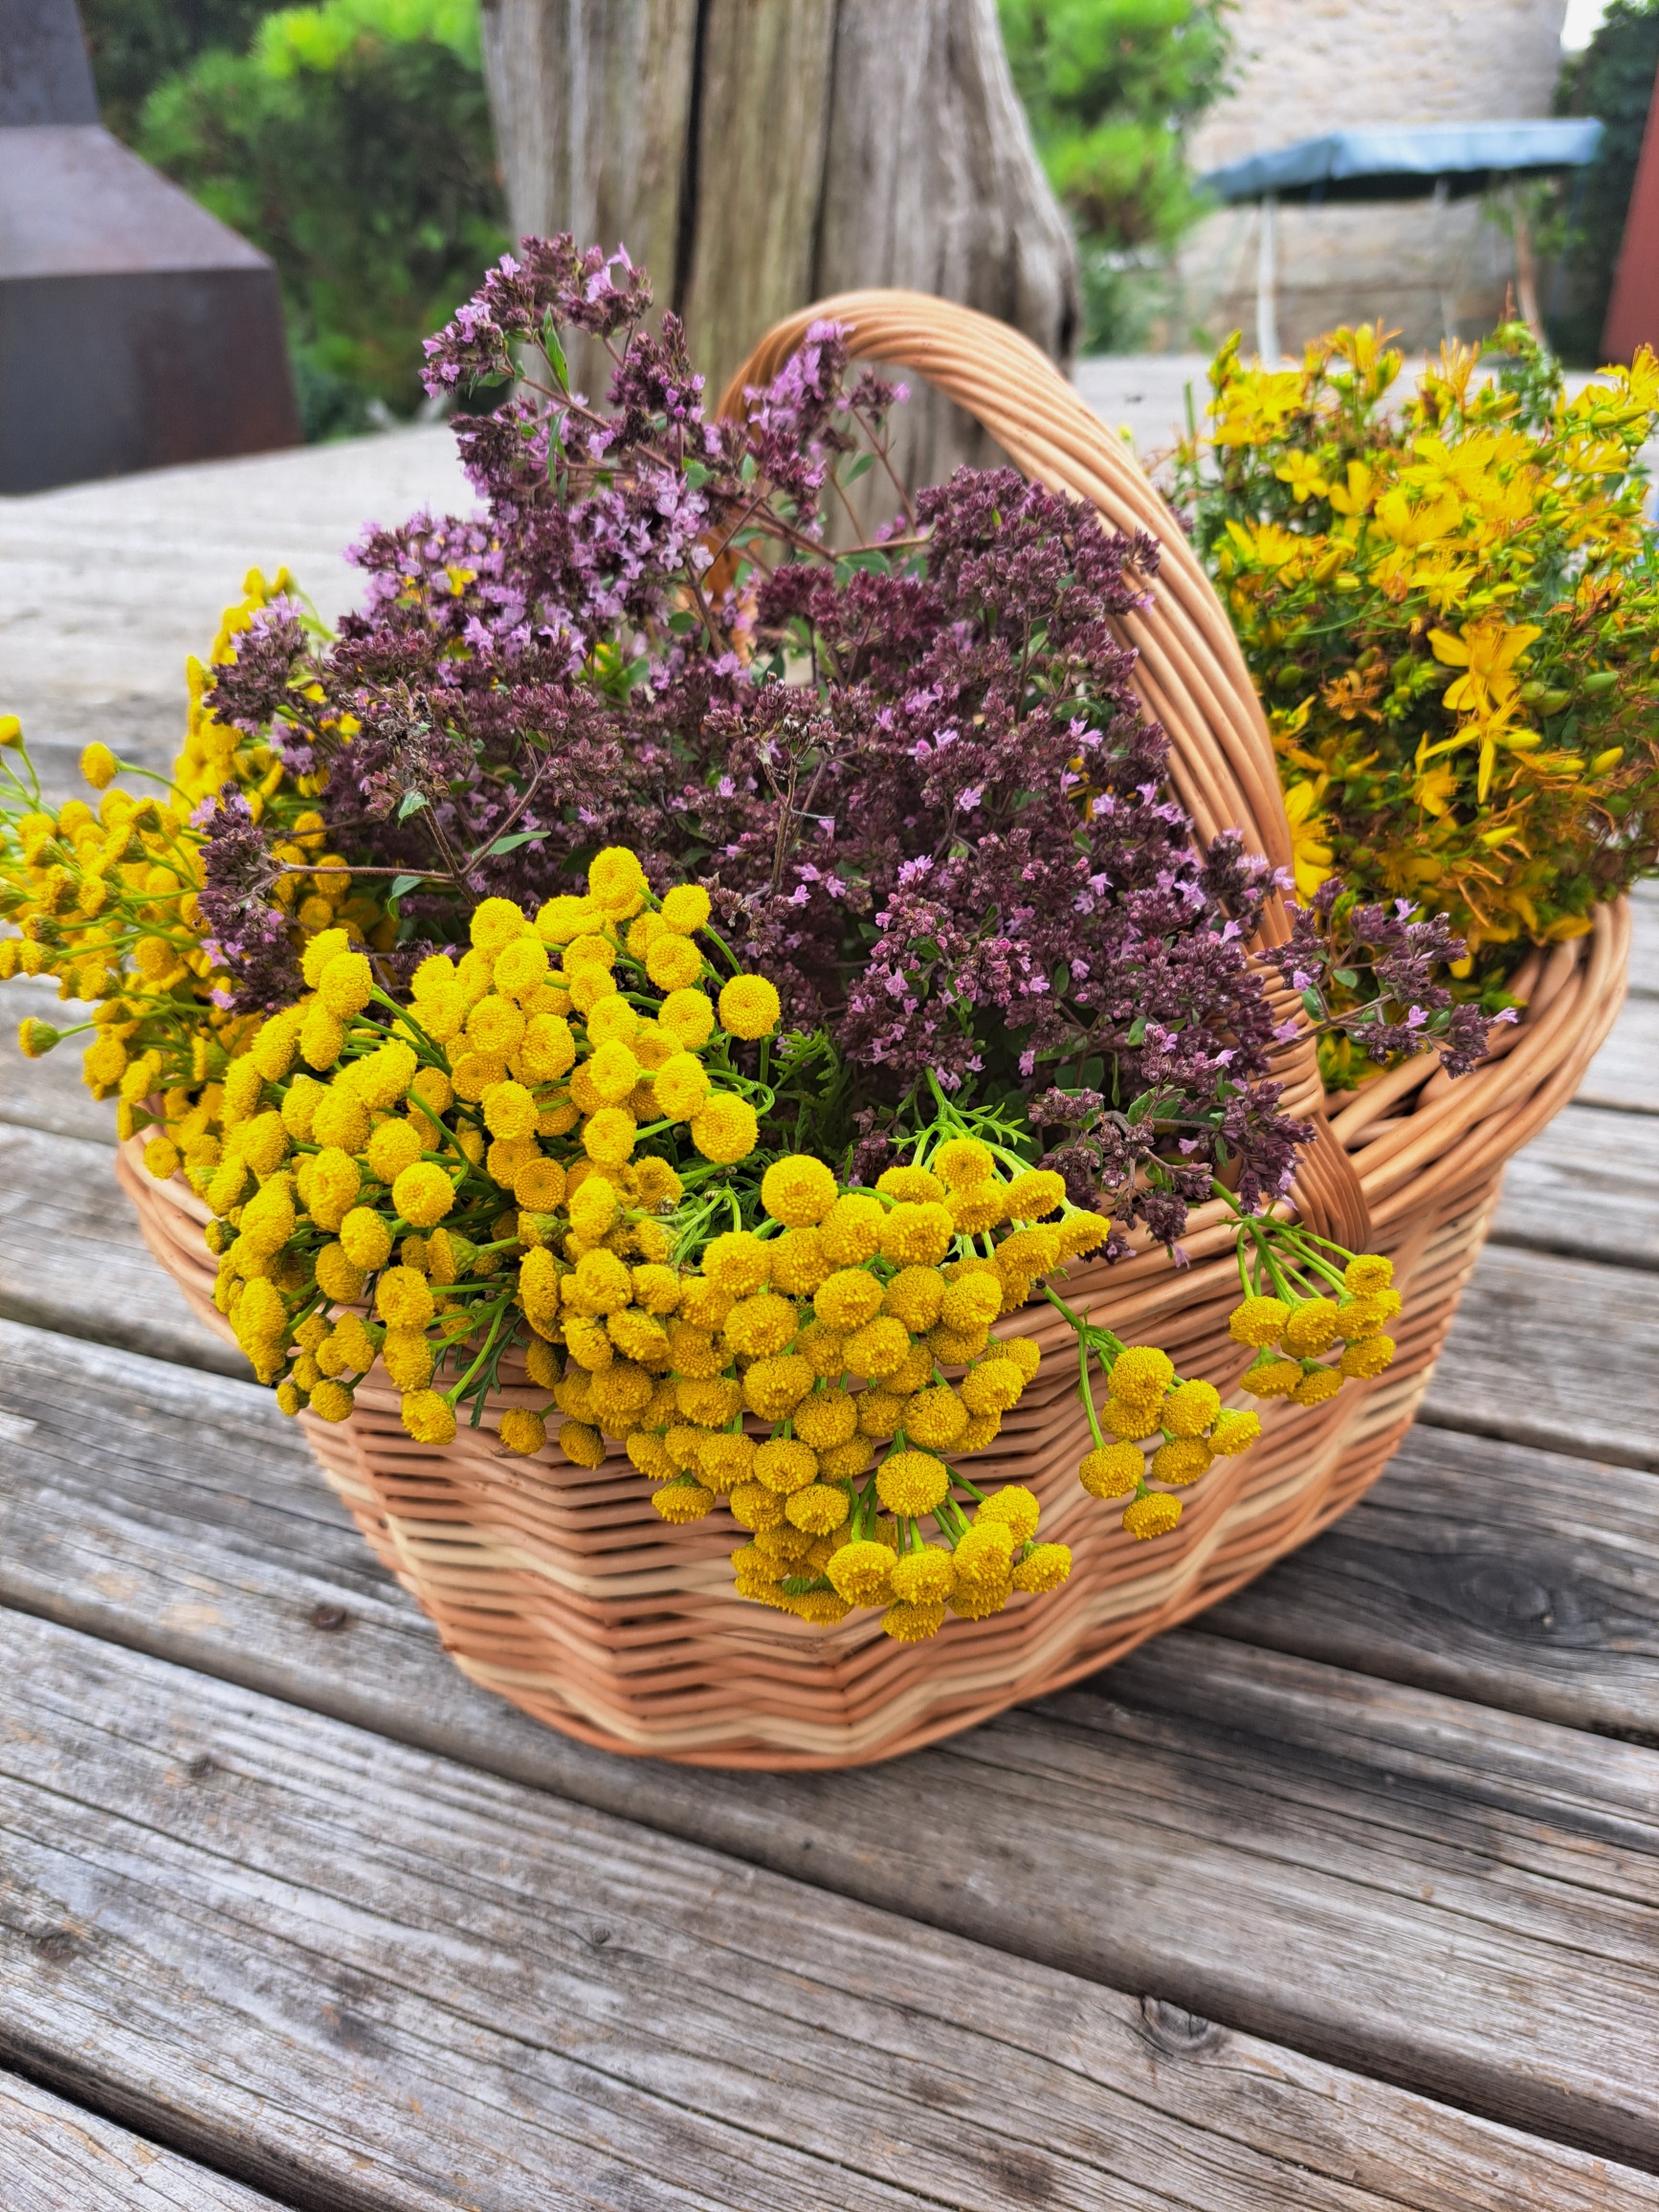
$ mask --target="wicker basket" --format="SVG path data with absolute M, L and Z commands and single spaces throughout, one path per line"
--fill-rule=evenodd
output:
M 736 1535 L 724 1515 L 671 1529 L 653 1511 L 649 1485 L 619 1453 L 594 1470 L 500 1455 L 490 1428 L 467 1429 L 444 1449 L 411 1443 L 400 1423 L 397 1393 L 376 1369 L 344 1426 L 302 1416 L 316 1456 L 378 1555 L 435 1621 L 447 1649 L 469 1676 L 558 1728 L 611 1749 L 734 1768 L 840 1767 L 897 1755 L 1083 1675 L 1233 1590 L 1342 1514 L 1380 1473 L 1409 1425 L 1486 1231 L 1505 1161 L 1570 1098 L 1622 1000 L 1629 918 L 1623 905 L 1602 909 L 1592 934 L 1527 963 L 1527 1010 L 1479 1073 L 1449 1084 L 1431 1054 L 1377 1079 L 1328 1118 L 1309 1039 L 1283 1049 L 1286 1108 L 1316 1122 L 1294 1198 L 1310 1226 L 1392 1256 L 1405 1301 L 1395 1367 L 1313 1409 L 1270 1404 L 1255 1449 L 1217 1463 L 1189 1495 L 1177 1531 L 1139 1544 L 1075 1481 L 1088 1436 L 1069 1332 L 1049 1308 L 1019 1319 L 1050 1357 L 975 1472 L 1029 1484 L 1043 1501 L 1045 1533 L 1073 1547 L 1074 1570 L 1064 1588 L 912 1646 L 894 1643 L 868 1611 L 824 1629 L 737 1599 L 727 1559 Z M 1113 526 L 1149 529 L 1164 548 L 1153 607 L 1122 624 L 1139 656 L 1136 683 L 1173 742 L 1173 780 L 1204 840 L 1232 825 L 1276 864 L 1289 861 L 1289 836 L 1269 734 L 1226 615 L 1172 517 L 1122 447 L 1029 342 L 985 317 L 923 296 L 874 291 L 825 302 L 773 330 L 734 382 L 724 406 L 776 372 L 815 317 L 850 325 L 853 353 L 918 371 L 974 414 L 1026 473 L 1092 501 Z M 1150 1250 L 1117 1266 L 1074 1265 L 1067 1294 L 1127 1338 L 1163 1342 L 1183 1370 L 1235 1385 L 1248 1358 L 1225 1329 L 1238 1283 L 1220 1206 L 1192 1216 L 1183 1271 Z M 143 1169 L 137 1141 L 122 1148 L 119 1170 L 151 1248 L 204 1319 L 223 1331 L 200 1228 L 208 1210 L 182 1181 L 159 1185 Z M 541 1403 L 508 1364 L 500 1403 Z

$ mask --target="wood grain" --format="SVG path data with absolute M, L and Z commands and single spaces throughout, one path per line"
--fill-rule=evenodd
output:
M 9 2212 L 276 2212 L 273 2200 L 204 2169 L 14 2075 L 0 2073 L 0 2201 Z
M 180 1291 L 150 1257 L 131 1209 L 116 1183 L 113 1148 L 77 1139 L 0 1122 L 0 1315 L 220 1374 L 248 1374 L 244 1358 L 191 1315 Z
M 0 1598 L 318 1709 L 846 1895 L 1122 1988 L 1145 1991 L 1285 2045 L 1625 2157 L 1659 2156 L 1632 2070 L 1659 2064 L 1643 2022 L 1659 1882 L 1653 1832 L 1659 1757 L 1561 1729 L 1192 1633 L 1166 1638 L 1098 1680 L 1102 1695 L 1055 1701 L 905 1762 L 832 1777 L 722 1775 L 610 1759 L 529 1723 L 463 1682 L 400 1592 L 378 1579 L 295 1448 L 256 1448 L 267 1403 L 254 1386 L 183 1376 L 145 1411 L 144 1361 L 107 1354 L 108 1372 L 44 1396 L 53 1349 L 6 1332 L 1 1387 L 11 1425 L 0 1538 Z M 1613 1525 L 1591 1571 L 1606 1579 L 1627 1524 Z M 68 1384 L 83 1346 L 56 1355 Z M 803 1904 L 806 1925 L 836 1917 Z
M 1659 1476 L 1626 1468 L 1573 1459 L 1418 1424 L 1380 1483 L 1334 1528 L 1203 1618 L 1211 1632 L 1454 1696 L 1659 1748 Z
M 483 16 L 486 69 L 514 223 L 520 231 L 574 230 L 580 242 L 624 243 L 653 274 L 657 302 L 683 311 L 693 356 L 717 393 L 768 323 L 825 294 L 869 284 L 912 286 L 980 306 L 1013 322 L 1054 358 L 1070 358 L 1080 322 L 1075 245 L 1035 154 L 1008 70 L 992 0 L 490 0 Z M 960 460 L 990 458 L 990 443 L 961 411 L 919 390 L 897 429 L 902 472 L 912 484 L 943 479 Z M 602 373 L 597 350 L 578 345 L 572 367 L 591 388 Z
M 893 2207 L 903 2205 L 1256 2208 L 1626 2207 L 1651 2200 L 1648 2178 L 1336 2071 L 1197 2019 L 844 1900 L 830 1916 L 799 1885 L 326 1721 L 43 1624 L 0 1616 L 0 1809 L 9 1874 L 0 1942 L 10 1990 L 0 2042 L 73 2077 L 95 2049 L 99 2075 L 130 2109 L 187 2096 L 188 2127 L 253 2179 L 328 2205 L 540 2204 L 555 2174 L 562 2206 Z
M 1633 932 L 1629 959 L 1629 986 L 1632 992 L 1643 995 L 1659 995 L 1659 877 L 1643 878 L 1633 889 L 1631 895 Z
M 1494 1242 L 1651 1270 L 1659 1267 L 1659 1114 L 1649 1116 L 1575 1104 L 1565 1109 L 1508 1167 L 1492 1235 Z
M 1653 1470 L 1659 1469 L 1659 1281 L 1655 1274 L 1505 1247 L 1491 1247 L 1482 1256 L 1424 1401 L 1423 1417 L 1432 1423 L 1529 1447 Z
M 1659 996 L 1632 995 L 1613 1031 L 1593 1060 L 1577 1095 L 1584 1104 L 1609 1107 L 1628 1113 L 1659 1114 Z
M 55 984 L 41 979 L 14 977 L 5 984 L 0 1006 L 0 1121 L 114 1146 L 116 1136 L 114 1104 L 97 1101 L 80 1079 L 82 1039 L 71 1039 L 36 1060 L 24 1057 L 17 1041 L 18 1026 L 26 1019 L 43 1020 L 62 1028 L 85 1019 L 91 1010 L 77 1003 L 62 1003 Z

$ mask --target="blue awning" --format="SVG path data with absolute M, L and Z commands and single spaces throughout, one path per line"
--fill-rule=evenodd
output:
M 1543 119 L 1528 121 L 1381 127 L 1335 132 L 1221 167 L 1199 179 L 1200 188 L 1225 201 L 1249 201 L 1271 193 L 1293 199 L 1400 198 L 1432 190 L 1442 179 L 1455 195 L 1482 189 L 1490 180 L 1580 166 L 1593 160 L 1604 127 L 1595 119 Z

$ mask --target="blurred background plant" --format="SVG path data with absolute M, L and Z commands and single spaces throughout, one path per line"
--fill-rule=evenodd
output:
M 1157 349 L 1169 342 L 1168 319 L 1174 304 L 1173 254 L 1180 239 L 1205 210 L 1185 161 L 1188 127 L 1228 87 L 1232 48 L 1228 25 L 1235 0 L 998 0 L 1011 69 L 1048 175 L 1075 227 L 1084 286 L 1084 351 Z
M 320 6 L 274 11 L 257 0 L 87 0 L 83 12 L 104 120 L 147 159 L 273 257 L 279 274 L 305 431 L 311 440 L 360 431 L 413 413 L 423 400 L 420 339 L 442 326 L 508 241 L 480 59 L 477 0 L 323 0 Z
M 1569 365 L 1600 365 L 1603 331 L 1659 60 L 1659 0 L 1611 0 L 1586 47 L 1566 56 L 1556 104 L 1559 113 L 1598 117 L 1606 128 L 1595 161 L 1575 179 L 1535 188 L 1539 246 L 1556 260 L 1543 303 L 1550 343 Z

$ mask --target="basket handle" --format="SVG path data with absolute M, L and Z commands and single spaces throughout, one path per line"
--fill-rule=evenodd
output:
M 911 369 L 975 417 L 1026 476 L 1088 502 L 1119 532 L 1146 531 L 1162 554 L 1150 609 L 1119 617 L 1117 628 L 1137 653 L 1134 688 L 1170 740 L 1170 778 L 1203 846 L 1234 827 L 1274 868 L 1291 868 L 1292 841 L 1271 737 L 1249 670 L 1221 603 L 1174 515 L 1130 453 L 1033 343 L 1008 325 L 962 304 L 916 292 L 874 288 L 824 299 L 773 326 L 733 376 L 719 401 L 722 417 L 742 413 L 746 388 L 770 384 L 817 321 L 841 324 L 853 359 L 874 359 Z M 1360 1250 L 1369 1238 L 1368 1211 L 1353 1163 L 1326 1122 L 1313 1040 L 1307 1033 L 1274 1056 L 1275 1073 L 1285 1084 L 1284 1110 L 1313 1122 L 1315 1139 L 1303 1153 L 1293 1196 L 1309 1228 Z M 1282 942 L 1289 928 L 1276 896 L 1264 918 L 1263 940 Z

